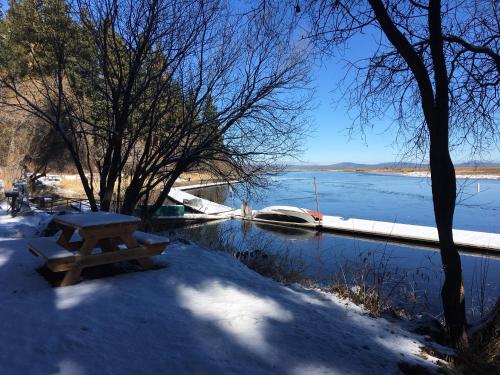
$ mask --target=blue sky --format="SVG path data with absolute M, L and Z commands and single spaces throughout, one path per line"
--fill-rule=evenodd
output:
M 344 74 L 344 63 L 338 58 L 330 58 L 320 66 L 316 66 L 313 71 L 313 84 L 316 89 L 314 101 L 315 108 L 310 115 L 315 130 L 306 141 L 306 151 L 302 157 L 303 161 L 322 164 L 346 161 L 364 163 L 374 163 L 399 160 L 398 153 L 398 148 L 393 146 L 394 134 L 385 130 L 390 120 L 378 124 L 371 130 L 365 132 L 364 137 L 358 132 L 350 135 L 347 130 L 353 123 L 352 117 L 353 113 L 348 113 L 345 103 L 336 101 L 340 93 L 336 89 L 340 79 Z M 362 46 L 353 46 L 352 49 L 358 50 Z
M 301 156 L 300 162 L 323 164 L 342 162 L 374 163 L 402 161 L 400 154 L 401 150 L 395 143 L 395 132 L 393 127 L 387 130 L 391 122 L 390 118 L 382 119 L 372 130 L 365 132 L 364 137 L 357 133 L 349 136 L 347 130 L 352 124 L 352 113 L 347 113 L 345 103 L 340 102 L 334 105 L 334 99 L 338 98 L 339 93 L 336 89 L 340 79 L 345 73 L 345 62 L 342 62 L 342 55 L 335 58 L 326 58 L 320 63 L 316 64 L 313 70 L 313 85 L 316 90 L 312 105 L 315 109 L 308 114 L 315 130 L 304 142 L 305 153 Z M 344 57 L 348 57 L 350 60 L 369 57 L 375 46 L 375 42 L 366 35 L 362 37 L 353 38 L 344 52 Z M 455 162 L 462 162 L 471 159 L 466 149 L 452 156 Z M 500 161 L 500 150 L 496 150 L 484 155 L 484 160 Z M 1 7 L 4 11 L 7 7 L 6 0 L 0 0 Z M 403 160 L 411 162 L 419 160 Z
M 376 43 L 366 36 L 353 38 L 341 57 L 323 59 L 321 66 L 316 66 L 313 71 L 313 84 L 316 88 L 316 93 L 314 101 L 316 108 L 311 113 L 311 117 L 316 130 L 306 141 L 305 146 L 306 150 L 300 161 L 318 164 L 326 164 L 340 162 L 372 163 L 405 161 L 410 162 L 422 162 L 422 156 L 412 159 L 401 159 L 401 146 L 395 144 L 396 129 L 394 124 L 391 128 L 392 118 L 388 116 L 377 123 L 372 130 L 366 131 L 363 138 L 359 131 L 350 137 L 347 130 L 353 123 L 352 117 L 355 112 L 347 113 L 346 102 L 334 103 L 339 96 L 338 82 L 346 73 L 344 57 L 352 61 L 369 57 L 375 47 Z M 478 158 L 472 156 L 467 148 L 452 153 L 453 160 L 458 163 Z M 482 154 L 482 160 L 489 161 L 500 161 L 500 151 L 496 149 Z
M 325 58 L 313 68 L 313 84 L 316 90 L 314 101 L 316 107 L 311 113 L 311 117 L 315 130 L 306 141 L 306 150 L 301 160 L 305 162 L 324 164 L 342 162 L 375 163 L 401 161 L 400 150 L 394 143 L 395 139 L 394 128 L 387 130 L 391 120 L 389 117 L 377 123 L 372 130 L 366 130 L 363 136 L 359 131 L 349 135 L 348 129 L 352 126 L 354 112 L 347 112 L 346 103 L 339 100 L 342 89 L 338 87 L 340 80 L 345 76 L 347 69 L 345 60 L 354 61 L 369 57 L 376 47 L 376 35 L 366 35 L 353 37 L 340 56 Z

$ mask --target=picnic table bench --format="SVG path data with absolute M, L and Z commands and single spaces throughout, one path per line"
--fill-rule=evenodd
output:
M 72 285 L 79 281 L 80 275 L 83 268 L 123 261 L 136 261 L 146 270 L 153 265 L 149 258 L 159 254 L 164 250 L 169 241 L 167 238 L 143 232 L 137 231 L 141 221 L 138 217 L 106 212 L 91 212 L 93 213 L 63 215 L 54 219 L 55 223 L 63 230 L 57 240 L 50 238 L 39 238 L 31 240 L 28 245 L 29 251 L 33 254 L 44 258 L 46 267 L 54 272 L 66 272 L 61 286 Z M 73 241 L 72 237 L 77 230 L 81 240 Z

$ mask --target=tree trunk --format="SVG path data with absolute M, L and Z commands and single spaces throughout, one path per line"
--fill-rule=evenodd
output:
M 106 156 L 101 173 L 100 191 L 99 193 L 101 204 L 100 209 L 103 211 L 109 211 L 113 200 L 113 195 L 118 176 L 122 172 L 120 166 L 122 155 L 121 156 L 123 137 L 119 134 L 113 136 L 110 147 L 111 149 Z M 123 127 L 115 130 L 116 134 L 122 131 Z
M 430 142 L 430 161 L 433 201 L 436 223 L 439 237 L 441 257 L 445 279 L 441 294 L 447 330 L 453 343 L 460 347 L 465 347 L 467 343 L 464 291 L 460 256 L 453 240 L 453 219 L 456 196 L 456 179 L 454 167 L 447 146 L 448 141 L 447 136 L 432 130 Z
M 93 188 L 88 180 L 79 155 L 77 151 L 74 148 L 72 144 L 66 136 L 66 135 L 60 124 L 57 124 L 56 131 L 60 134 L 68 149 L 75 166 L 80 177 L 81 182 L 90 205 L 92 211 L 98 211 L 98 206 L 94 194 Z
M 441 0 L 429 0 L 428 15 L 430 47 L 434 74 L 435 92 L 432 108 L 427 105 L 426 110 L 430 139 L 430 160 L 433 200 L 436 224 L 439 237 L 442 263 L 445 279 L 441 294 L 447 330 L 451 340 L 455 346 L 465 348 L 468 343 L 466 331 L 466 321 L 464 291 L 460 256 L 453 240 L 453 219 L 456 200 L 456 175 L 449 151 L 449 81 L 444 50 L 443 34 L 441 22 Z
M 100 210 L 103 211 L 109 211 L 111 204 L 113 196 L 113 189 L 110 188 L 110 185 L 106 185 L 104 189 L 105 190 L 100 191 Z
M 105 189 L 101 203 L 101 210 L 108 211 L 111 207 L 115 186 L 122 171 L 120 167 L 121 161 L 121 148 L 122 137 L 119 137 L 118 144 L 116 145 L 114 150 L 110 168 L 108 173 L 107 178 Z
M 118 177 L 117 197 L 115 212 L 120 212 L 121 206 L 121 194 L 122 178 L 122 174 L 120 173 Z
M 84 190 L 89 201 L 89 204 L 92 211 L 98 211 L 99 209 L 93 193 L 93 191 L 83 169 L 83 168 L 80 163 L 75 163 L 77 166 L 77 170 L 79 174 Z
M 168 194 L 173 186 L 178 177 L 180 176 L 183 170 L 187 170 L 187 166 L 184 166 L 184 164 L 178 164 L 175 170 L 170 175 L 166 183 L 153 204 L 150 208 L 146 210 L 144 220 L 150 220 L 154 215 L 154 214 L 161 206 L 168 197 Z
M 142 181 L 137 180 L 133 180 L 127 188 L 126 188 L 120 212 L 124 214 L 128 214 L 129 215 L 133 213 L 135 207 L 139 201 L 140 193 L 142 186 Z

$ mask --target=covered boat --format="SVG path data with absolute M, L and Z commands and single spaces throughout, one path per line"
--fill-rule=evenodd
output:
M 300 223 L 318 224 L 322 218 L 322 214 L 304 208 L 300 208 L 291 206 L 270 206 L 258 211 L 254 215 L 254 219 L 279 222 Z

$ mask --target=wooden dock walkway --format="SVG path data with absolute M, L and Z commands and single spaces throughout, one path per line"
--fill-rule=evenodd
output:
M 433 227 L 387 222 L 330 216 L 324 216 L 321 224 L 301 223 L 296 223 L 255 219 L 244 219 L 256 222 L 288 227 L 293 227 L 332 233 L 354 237 L 360 237 L 380 241 L 394 242 L 398 244 L 438 248 L 439 244 L 437 229 Z M 500 256 L 500 234 L 454 229 L 453 231 L 455 244 L 463 251 L 470 253 L 476 253 L 478 252 L 490 255 Z M 233 218 L 243 219 L 242 215 L 233 215 Z
M 205 214 L 218 214 L 232 212 L 234 211 L 234 208 L 216 203 L 193 195 L 188 193 L 182 190 L 187 190 L 185 186 L 184 189 L 175 188 L 171 188 L 169 194 L 169 198 L 178 203 L 183 204 L 197 212 Z
M 190 185 L 179 186 L 175 186 L 176 189 L 180 190 L 185 191 L 203 188 L 207 188 L 219 186 L 229 185 L 238 183 L 239 181 L 235 180 L 233 181 L 228 181 L 230 182 L 223 181 L 209 182 Z
M 328 231 L 362 236 L 385 240 L 398 241 L 420 245 L 432 246 L 437 247 L 439 244 L 438 233 L 435 227 L 366 220 L 350 218 L 346 219 L 341 217 L 331 216 L 324 216 L 321 225 L 318 229 Z M 461 249 L 470 251 L 493 252 L 500 256 L 500 234 L 454 229 L 453 232 L 455 244 Z

